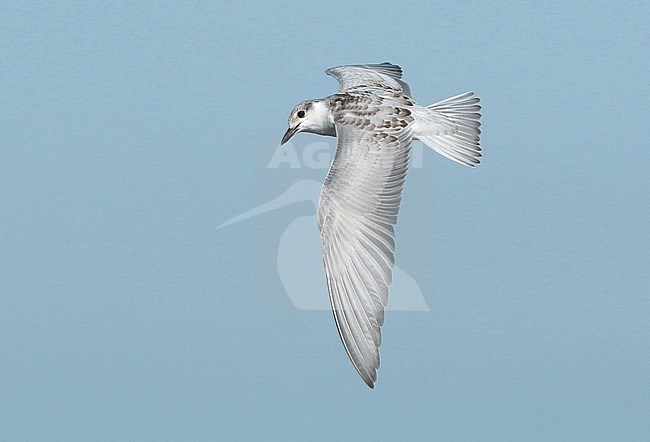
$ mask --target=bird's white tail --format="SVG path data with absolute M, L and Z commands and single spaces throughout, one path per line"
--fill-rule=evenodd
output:
M 416 129 L 414 135 L 428 146 L 445 157 L 464 165 L 472 167 L 480 162 L 481 153 L 480 142 L 480 112 L 479 98 L 475 97 L 472 91 L 461 94 L 419 109 L 416 115 Z

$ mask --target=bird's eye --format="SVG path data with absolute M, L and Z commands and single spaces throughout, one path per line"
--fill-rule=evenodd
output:
M 305 114 L 305 111 L 304 110 L 300 110 L 297 114 L 298 117 L 300 118 L 304 118 Z

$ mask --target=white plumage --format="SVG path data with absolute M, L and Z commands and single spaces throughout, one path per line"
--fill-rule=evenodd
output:
M 282 145 L 295 134 L 302 131 L 338 137 L 336 153 L 321 192 L 318 210 L 318 220 L 330 300 L 339 333 L 351 361 L 368 386 L 374 388 L 380 361 L 381 328 L 391 282 L 395 247 L 394 234 L 409 157 L 412 140 L 419 139 L 444 156 L 462 164 L 472 167 L 480 161 L 480 105 L 471 92 L 459 95 L 426 107 L 414 103 L 408 85 L 401 80 L 401 67 L 388 63 L 378 64 L 334 67 L 325 71 L 340 82 L 339 92 L 323 99 L 306 101 L 296 105 L 289 118 L 289 128 L 283 139 Z

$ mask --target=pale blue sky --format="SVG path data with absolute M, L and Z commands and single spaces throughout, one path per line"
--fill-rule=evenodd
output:
M 374 2 L 357 6 L 348 1 L 286 3 L 197 2 L 5 2 L 0 13 L 0 359 L 0 438 L 10 440 L 296 440 L 335 438 L 341 440 L 638 440 L 650 438 L 650 210 L 648 129 L 650 9 L 645 2 Z M 332 65 L 387 61 L 401 65 L 418 101 L 427 104 L 470 89 L 482 98 L 484 163 L 472 171 L 429 152 L 408 177 L 397 232 L 397 262 L 417 280 L 431 312 L 388 312 L 376 390 L 368 390 L 347 360 L 329 311 L 296 311 L 283 289 L 276 265 L 279 238 L 289 222 L 314 211 L 304 202 L 217 231 L 219 223 L 281 194 L 298 179 L 323 180 L 325 169 L 266 168 L 286 127 L 286 117 L 297 102 L 334 93 L 338 84 L 323 71 Z M 297 151 L 319 139 L 302 133 L 294 139 Z

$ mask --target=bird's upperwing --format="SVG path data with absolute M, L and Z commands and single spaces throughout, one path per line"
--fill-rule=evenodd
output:
M 398 66 L 387 62 L 379 64 L 354 65 L 334 67 L 326 70 L 327 74 L 332 76 L 338 80 L 340 84 L 339 93 L 345 93 L 363 90 L 380 90 L 387 91 L 394 94 L 401 93 L 410 97 L 411 93 L 409 86 L 401 80 L 402 76 L 402 69 Z
M 382 104 L 382 100 L 369 94 L 350 98 L 350 103 L 337 103 L 334 113 L 337 137 L 337 150 L 321 193 L 318 211 L 318 218 L 330 299 L 338 331 L 349 356 L 364 381 L 373 389 L 379 364 L 380 328 L 383 323 L 394 261 L 394 229 L 401 199 L 401 193 L 408 165 L 412 134 L 411 128 L 413 120 L 409 110 L 391 105 Z

